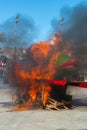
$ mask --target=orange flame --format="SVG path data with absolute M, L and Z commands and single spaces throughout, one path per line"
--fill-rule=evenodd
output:
M 37 101 L 39 96 L 39 100 L 41 100 L 43 105 L 45 106 L 46 103 L 48 98 L 50 95 L 51 88 L 45 81 L 45 80 L 53 78 L 55 73 L 55 64 L 59 57 L 61 52 L 59 51 L 61 46 L 59 45 L 62 45 L 58 43 L 62 43 L 60 41 L 62 41 L 61 38 L 58 37 L 59 39 L 59 42 L 57 38 L 56 43 L 57 44 L 51 45 L 50 43 L 46 42 L 40 42 L 31 46 L 31 48 L 29 48 L 30 53 L 31 52 L 33 60 L 31 60 L 32 64 L 29 61 L 27 64 L 27 68 L 26 70 L 23 64 L 17 63 L 15 66 L 15 77 L 14 77 L 16 84 L 17 82 L 16 86 L 18 86 L 18 90 L 20 94 L 21 98 L 25 96 L 27 92 L 28 98 L 25 104 L 21 106 L 21 109 L 18 105 L 17 108 L 17 110 L 25 110 L 29 109 L 30 106 L 32 106 L 33 102 Z M 33 64 L 33 61 L 35 61 L 35 64 Z M 40 96 L 41 94 L 42 96 L 42 97 Z

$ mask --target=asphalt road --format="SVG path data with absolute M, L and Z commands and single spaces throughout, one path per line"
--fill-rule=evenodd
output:
M 71 87 L 69 90 L 68 88 L 68 93 L 70 93 L 73 95 L 73 99 L 74 103 L 77 107 L 75 109 L 71 110 L 65 110 L 59 111 L 51 110 L 53 111 L 41 110 L 42 109 L 36 110 L 23 111 L 17 112 L 13 112 L 12 113 L 11 108 L 6 107 L 9 106 L 13 105 L 12 102 L 12 92 L 11 88 L 8 84 L 4 84 L 2 80 L 0 80 L 0 130 L 87 130 L 87 89 L 84 89 L 73 87 L 71 91 Z

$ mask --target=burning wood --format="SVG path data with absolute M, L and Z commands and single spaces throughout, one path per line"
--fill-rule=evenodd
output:
M 56 93 L 53 92 L 53 89 L 54 91 L 54 86 L 52 89 L 52 86 L 48 87 L 47 87 L 49 80 L 48 82 L 43 80 L 43 83 L 41 80 L 41 82 L 37 80 L 37 84 L 39 82 L 41 86 L 41 88 L 42 88 L 40 92 L 36 93 L 36 89 L 35 92 L 32 90 L 31 92 L 27 93 L 27 92 L 23 95 L 20 97 L 16 92 L 17 98 L 14 99 L 15 104 L 17 105 L 16 110 L 25 110 L 32 109 L 43 108 L 49 110 L 64 110 L 71 109 L 73 105 L 72 101 L 72 97 L 68 95 L 66 95 L 66 90 L 64 93 L 64 95 L 62 95 L 63 91 L 64 91 L 65 87 L 62 88 L 62 86 L 61 89 L 60 88 L 60 87 L 56 86 L 57 89 L 58 87 L 58 92 L 56 88 L 56 90 L 57 94 L 58 94 L 64 96 L 64 97 L 64 98 L 61 99 L 59 95 L 59 97 L 55 99 L 56 98 L 52 97 L 51 93 L 52 91 L 54 94 L 55 96 L 56 94 Z M 60 81 L 56 82 L 59 83 L 59 82 Z M 65 95 L 67 97 L 65 98 Z M 61 90 L 62 89 L 62 93 Z M 18 90 L 17 92 L 19 92 Z M 33 95 L 34 94 L 34 97 Z
M 47 109 L 54 109 L 58 110 L 62 108 L 67 109 L 66 105 L 62 102 L 63 100 L 62 98 L 61 101 L 56 100 L 52 97 L 51 96 L 51 92 L 53 91 L 54 87 L 52 87 L 48 81 L 54 78 L 56 73 L 58 73 L 58 71 L 56 69 L 56 63 L 58 62 L 60 55 L 64 53 L 63 48 L 64 50 L 62 40 L 59 34 L 57 38 L 56 36 L 56 42 L 54 39 L 55 44 L 51 44 L 47 42 L 40 42 L 31 46 L 27 51 L 26 61 L 25 59 L 23 62 L 24 63 L 17 62 L 14 66 L 14 68 L 13 69 L 13 65 L 9 64 L 10 68 L 8 69 L 12 70 L 12 73 L 8 73 L 9 83 L 11 83 L 13 87 L 17 90 L 16 91 L 17 100 L 15 101 L 16 105 L 16 110 L 26 110 L 37 107 L 37 108 L 41 108 L 43 107 Z M 62 97 L 63 96 L 65 96 L 65 92 L 63 88 L 58 91 Z M 62 83 L 66 84 L 65 82 L 61 82 L 60 84 Z M 64 91 L 64 95 L 63 94 Z M 54 94 L 55 96 L 55 93 Z
M 51 98 L 49 98 L 46 105 L 46 109 L 49 110 L 53 110 L 51 109 L 55 110 L 68 109 L 68 106 L 67 108 L 63 102 L 59 102 Z

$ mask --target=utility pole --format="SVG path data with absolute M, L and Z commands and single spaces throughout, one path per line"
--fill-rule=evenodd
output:
M 14 59 L 16 64 L 16 59 L 17 55 L 16 57 L 17 53 L 16 47 L 17 41 L 17 25 L 19 22 L 19 14 L 17 14 L 15 18 L 15 22 L 14 31 Z

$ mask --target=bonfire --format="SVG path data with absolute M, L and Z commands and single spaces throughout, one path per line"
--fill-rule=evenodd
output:
M 60 110 L 61 109 L 66 109 L 71 108 L 72 104 L 72 98 L 70 95 L 66 95 L 66 87 L 67 89 L 66 79 L 63 78 L 66 76 L 64 73 L 60 73 L 68 69 L 72 69 L 70 70 L 69 71 L 70 73 L 74 71 L 71 70 L 74 69 L 75 69 L 77 64 L 76 60 L 73 60 L 72 55 L 71 45 L 70 47 L 69 44 L 64 45 L 64 43 L 61 37 L 57 32 L 56 34 L 51 37 L 50 39 L 45 42 L 39 42 L 32 45 L 28 48 L 26 54 L 27 52 L 26 59 L 25 59 L 21 62 L 16 60 L 16 63 L 14 63 L 14 61 L 9 62 L 8 69 L 10 69 L 10 71 L 8 74 L 8 79 L 9 83 L 13 86 L 14 94 L 16 96 L 13 96 L 14 103 L 16 104 L 15 109 L 16 110 L 26 110 L 40 108 Z M 55 79 L 60 79 L 58 78 L 62 79 L 57 86 L 52 84 L 51 81 Z M 62 83 L 64 87 L 60 87 Z

